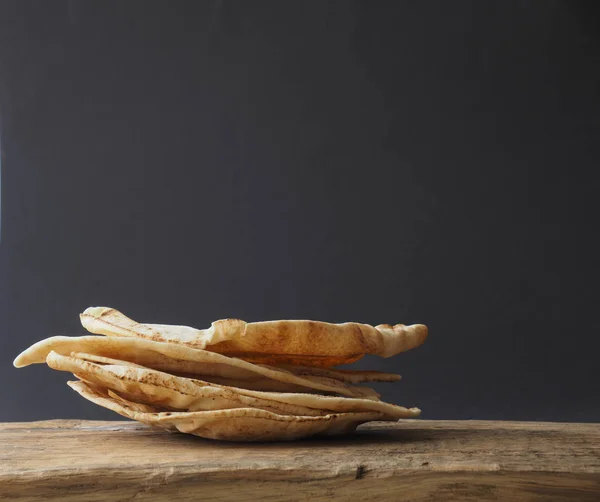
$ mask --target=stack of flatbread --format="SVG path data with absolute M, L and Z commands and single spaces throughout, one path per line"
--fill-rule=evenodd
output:
M 46 362 L 53 369 L 72 373 L 79 380 L 68 382 L 69 386 L 86 399 L 126 417 L 150 425 L 214 439 L 244 441 L 288 440 L 319 434 L 327 435 L 345 433 L 368 421 L 391 421 L 420 415 L 419 408 L 407 408 L 383 402 L 374 390 L 361 384 L 369 382 L 390 382 L 400 380 L 400 375 L 377 372 L 334 369 L 337 365 L 352 363 L 367 354 L 388 357 L 421 345 L 427 336 L 425 325 L 369 325 L 357 323 L 334 324 L 314 321 L 298 320 L 248 323 L 235 319 L 218 320 L 205 330 L 182 326 L 137 323 L 113 308 L 90 307 L 80 315 L 82 324 L 92 335 L 76 337 L 56 336 L 38 342 L 20 354 L 13 363 L 17 367 Z

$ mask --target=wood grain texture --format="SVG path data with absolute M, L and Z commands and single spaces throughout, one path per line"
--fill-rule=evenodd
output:
M 289 443 L 239 444 L 213 441 L 155 430 L 134 422 L 56 421 L 0 424 L 0 499 L 86 501 L 141 500 L 149 501 L 174 500 L 341 500 L 439 501 L 454 500 L 483 501 L 558 501 L 563 500 L 600 501 L 600 424 L 584 424 L 406 420 L 399 423 L 374 423 L 363 426 L 354 434 L 339 438 L 306 440 Z

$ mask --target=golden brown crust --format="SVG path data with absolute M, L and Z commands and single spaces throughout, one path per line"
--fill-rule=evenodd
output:
M 427 328 L 423 325 L 406 326 L 402 324 L 391 325 L 383 324 L 376 326 L 351 322 L 336 324 L 318 321 L 302 320 L 286 320 L 249 323 L 238 319 L 225 319 L 214 322 L 210 329 L 200 330 L 185 326 L 179 326 L 138 323 L 112 308 L 92 307 L 81 314 L 82 325 L 91 332 L 111 336 L 137 337 L 160 342 L 176 343 L 199 349 L 203 349 L 257 363 L 277 365 L 286 364 L 321 367 L 325 368 L 354 362 L 367 353 L 388 357 L 421 345 L 427 337 Z

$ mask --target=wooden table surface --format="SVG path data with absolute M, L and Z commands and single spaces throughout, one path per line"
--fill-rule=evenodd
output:
M 558 501 L 563 500 L 600 501 L 600 424 L 566 424 L 562 423 L 406 420 L 399 423 L 375 423 L 363 426 L 354 434 L 339 438 L 313 439 L 287 443 L 248 444 L 219 442 L 155 430 L 134 422 L 56 421 L 0 424 L 0 499 L 86 501 L 139 500 L 276 500 L 471 501 Z

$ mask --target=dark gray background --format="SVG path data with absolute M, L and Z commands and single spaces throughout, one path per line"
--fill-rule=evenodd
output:
M 597 222 L 600 115 L 599 2 L 566 1 L 396 1 L 250 1 L 159 2 L 143 1 L 0 1 L 0 91 L 2 146 L 0 274 L 0 420 L 115 416 L 83 401 L 63 384 L 68 377 L 40 365 L 16 371 L 11 364 L 17 353 L 42 337 L 82 333 L 77 314 L 89 305 L 112 305 L 139 321 L 208 326 L 211 320 L 230 316 L 253 320 L 296 318 L 377 323 L 427 323 L 431 336 L 424 347 L 389 360 L 368 358 L 356 366 L 403 373 L 403 382 L 379 388 L 390 401 L 423 407 L 423 417 L 600 421 Z

